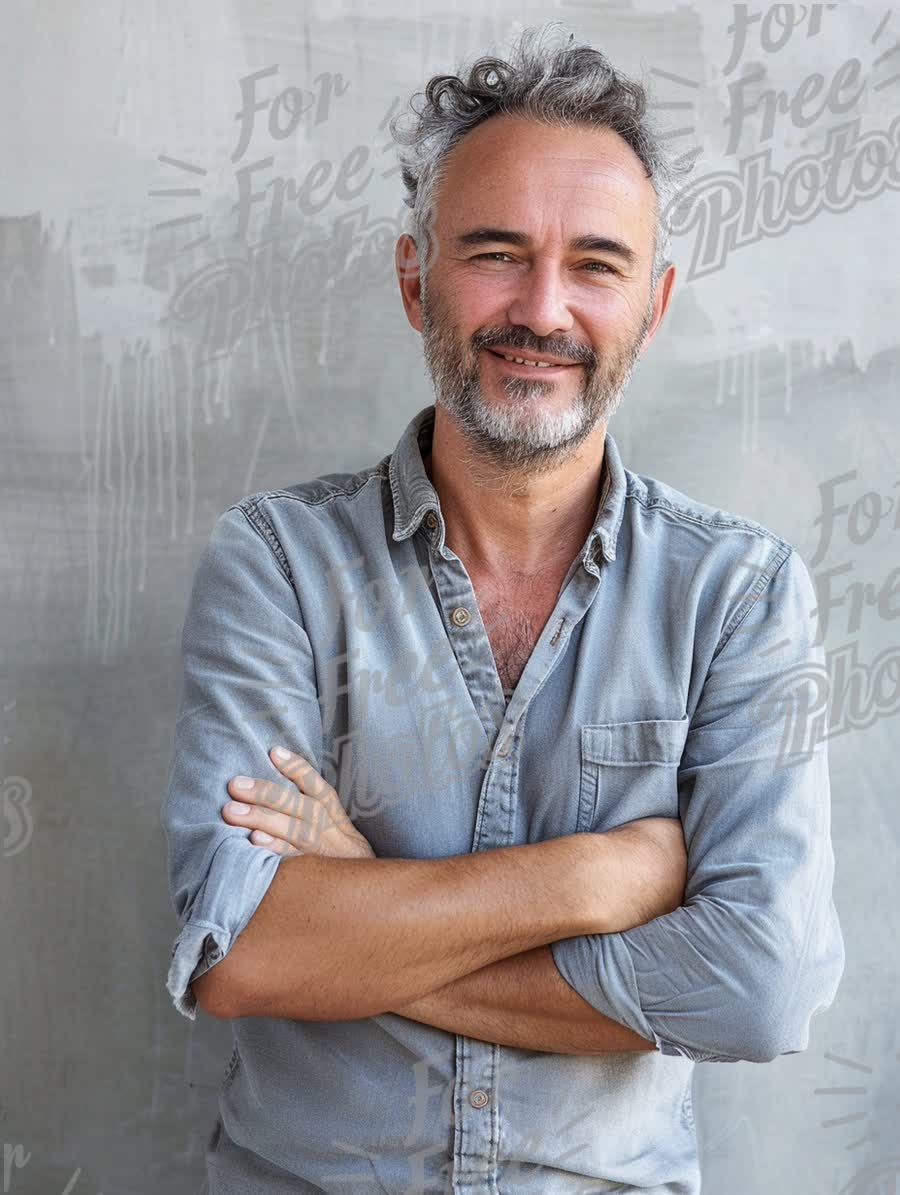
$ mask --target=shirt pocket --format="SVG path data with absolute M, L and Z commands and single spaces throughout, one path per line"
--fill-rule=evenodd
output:
M 678 796 L 678 770 L 689 726 L 687 715 L 680 718 L 586 724 L 581 727 L 581 746 L 579 808 L 576 831 L 602 832 L 638 818 L 654 816 L 677 817 L 679 813 Z

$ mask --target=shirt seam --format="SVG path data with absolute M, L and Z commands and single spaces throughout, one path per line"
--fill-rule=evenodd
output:
M 737 530 L 749 532 L 768 539 L 777 546 L 789 551 L 793 548 L 787 541 L 761 524 L 740 519 L 735 517 L 727 519 L 704 517 L 698 513 L 675 505 L 664 497 L 646 498 L 634 488 L 628 488 L 624 497 L 636 500 L 644 509 L 649 510 L 660 507 L 678 517 L 695 524 L 729 530 Z M 631 486 L 634 475 L 629 475 L 629 486 Z
M 785 545 L 786 549 L 779 560 L 777 555 L 769 564 L 766 571 L 760 573 L 750 591 L 744 598 L 725 625 L 712 657 L 714 661 L 730 640 L 738 626 L 743 622 L 755 606 L 761 595 L 781 570 L 787 560 L 795 553 L 792 545 Z M 776 560 L 774 568 L 772 566 Z
M 256 492 L 241 499 L 232 507 L 240 507 L 247 503 L 255 505 L 263 501 L 278 498 L 284 498 L 311 506 L 319 506 L 337 498 L 343 497 L 354 498 L 371 480 L 385 480 L 387 476 L 385 460 L 375 464 L 350 477 L 362 477 L 358 485 L 351 489 L 345 488 L 336 488 L 318 498 L 293 492 L 284 488 Z M 311 481 L 321 481 L 321 478 L 312 478 Z M 322 484 L 335 485 L 329 481 Z
M 279 570 L 293 588 L 293 577 L 288 561 L 275 532 L 265 515 L 259 510 L 258 505 L 250 500 L 246 499 L 241 503 L 235 504 L 229 508 L 240 512 L 257 535 L 266 543 L 276 560 Z M 250 502 L 250 510 L 246 508 L 244 504 Z
M 372 480 L 384 481 L 383 465 L 373 466 L 373 470 L 354 490 L 337 490 L 318 499 L 313 499 L 283 490 L 271 490 L 248 496 L 233 504 L 229 509 L 240 511 L 254 529 L 266 542 L 275 556 L 281 571 L 290 584 L 294 584 L 293 575 L 286 555 L 271 522 L 261 507 L 262 502 L 280 498 L 296 501 L 306 506 L 317 507 L 322 506 L 340 497 L 353 498 Z

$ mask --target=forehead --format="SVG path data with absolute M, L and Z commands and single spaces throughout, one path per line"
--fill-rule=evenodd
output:
M 436 222 L 448 233 L 477 218 L 480 223 L 540 231 L 564 228 L 567 234 L 610 233 L 613 220 L 618 231 L 630 230 L 639 241 L 642 234 L 652 235 L 656 204 L 655 191 L 638 156 L 620 136 L 609 128 L 559 128 L 542 124 L 521 115 L 504 113 L 486 120 L 456 144 L 448 157 L 446 176 L 437 193 Z

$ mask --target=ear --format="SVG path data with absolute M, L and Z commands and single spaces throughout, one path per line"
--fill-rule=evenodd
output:
M 404 233 L 399 237 L 395 250 L 395 263 L 403 305 L 409 321 L 413 328 L 422 333 L 423 323 L 421 305 L 421 286 L 420 267 L 416 245 L 412 237 Z
M 640 348 L 639 352 L 643 353 L 653 338 L 669 304 L 673 290 L 677 267 L 671 263 L 657 283 L 654 295 L 653 310 L 653 316 Z

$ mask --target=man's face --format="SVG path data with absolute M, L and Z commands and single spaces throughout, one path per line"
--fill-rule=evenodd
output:
M 656 196 L 638 158 L 622 139 L 607 129 L 555 129 L 505 114 L 486 121 L 454 147 L 446 177 L 439 190 L 433 232 L 436 248 L 430 268 L 422 276 L 421 306 L 424 349 L 438 404 L 446 408 L 477 451 L 495 461 L 532 471 L 555 466 L 615 411 L 654 317 L 654 297 L 650 290 Z M 507 363 L 496 350 L 500 345 L 541 357 L 542 352 L 570 363 L 554 370 Z M 570 240 L 588 235 L 621 243 L 631 259 L 611 247 L 571 248 Z M 498 235 L 467 243 L 460 238 L 481 229 L 498 230 Z M 525 234 L 529 242 L 516 245 L 499 230 Z

